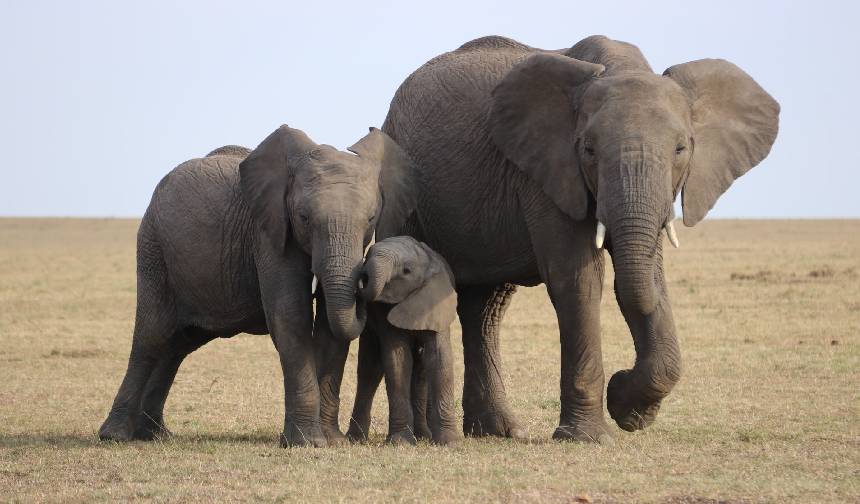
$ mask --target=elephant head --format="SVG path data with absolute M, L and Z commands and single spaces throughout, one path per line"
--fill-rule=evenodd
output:
M 440 332 L 448 328 L 456 316 L 456 294 L 454 290 L 454 277 L 446 262 L 434 251 L 425 244 L 404 235 L 379 241 L 370 248 L 362 274 L 362 297 L 368 302 L 380 302 L 395 305 L 389 312 L 387 319 L 393 326 L 409 330 L 424 330 Z
M 327 316 L 333 335 L 349 340 L 356 338 L 362 332 L 366 317 L 363 304 L 357 298 L 357 283 L 364 252 L 378 223 L 385 222 L 392 226 L 401 225 L 414 206 L 414 194 L 410 185 L 411 170 L 408 158 L 392 140 L 380 130 L 374 129 L 350 149 L 354 154 L 339 151 L 328 145 L 318 145 L 301 131 L 283 125 L 267 137 L 240 165 L 240 184 L 243 197 L 265 243 L 281 255 L 291 240 L 311 258 L 312 271 L 319 278 L 326 300 Z
M 599 249 L 607 237 L 614 258 L 621 302 L 648 314 L 656 307 L 653 273 L 659 250 L 660 231 L 665 228 L 672 244 L 678 246 L 673 226 L 673 200 L 681 192 L 684 223 L 689 227 L 699 222 L 731 183 L 766 157 L 777 135 L 779 104 L 740 68 L 724 60 L 704 59 L 674 66 L 656 76 L 636 46 L 594 35 L 565 52 L 537 52 L 515 65 L 494 90 L 490 119 L 491 136 L 507 158 L 533 179 L 564 213 L 576 220 L 596 217 L 595 241 Z

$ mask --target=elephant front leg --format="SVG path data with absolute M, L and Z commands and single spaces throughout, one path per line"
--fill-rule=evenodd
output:
M 425 354 L 426 350 L 420 346 L 416 346 L 413 350 L 413 368 L 411 382 L 411 397 L 415 434 L 418 439 L 431 439 L 432 435 L 428 420 L 428 385 L 427 370 L 425 364 L 426 355 Z
M 575 222 L 560 214 L 556 208 L 543 208 L 545 214 L 533 213 L 529 226 L 540 274 L 546 285 L 558 319 L 561 345 L 560 412 L 559 425 L 553 433 L 553 439 L 592 442 L 612 442 L 604 417 L 603 406 L 604 375 L 600 335 L 600 307 L 604 270 L 603 252 L 594 247 L 595 220 Z
M 461 323 L 465 370 L 464 374 L 463 403 L 464 414 L 463 431 L 467 436 L 485 436 L 489 435 L 524 439 L 527 435 L 514 416 L 509 405 L 501 375 L 501 358 L 499 346 L 499 333 L 502 319 L 515 289 L 513 285 L 506 284 L 495 287 L 474 287 L 458 289 L 458 303 L 457 310 Z
M 340 391 L 345 363 L 349 349 L 349 341 L 336 339 L 330 331 L 327 318 L 324 297 L 320 289 L 317 295 L 317 305 L 313 333 L 313 337 L 320 395 L 320 419 L 322 432 L 326 438 L 328 445 L 333 446 L 345 444 L 347 439 L 339 428 L 339 419 Z
M 417 441 L 414 430 L 413 414 L 410 393 L 412 370 L 412 351 L 409 339 L 400 334 L 386 334 L 381 336 L 382 359 L 389 405 L 389 428 L 386 442 L 390 444 L 406 444 L 415 445 Z
M 315 366 L 310 323 L 300 329 L 294 325 L 290 327 L 284 322 L 277 322 L 270 327 L 275 345 L 278 351 L 283 372 L 285 399 L 285 411 L 284 428 L 281 437 L 281 445 L 287 447 L 311 445 L 317 447 L 327 447 L 327 441 L 321 429 L 320 416 L 320 394 Z
M 285 402 L 284 428 L 281 437 L 281 445 L 287 447 L 309 445 L 319 447 L 328 446 L 320 424 L 320 396 L 313 341 L 310 258 L 292 244 L 288 244 L 285 256 L 281 257 L 262 250 L 257 265 L 261 288 L 261 295 L 269 331 L 280 358 L 283 375 Z
M 375 394 L 384 374 L 381 358 L 381 350 L 378 336 L 368 324 L 359 340 L 359 345 L 357 369 L 357 385 L 355 401 L 346 437 L 353 442 L 364 442 L 368 439 L 371 421 L 371 411 Z
M 435 444 L 448 445 L 462 441 L 462 435 L 458 429 L 456 415 L 453 362 L 449 331 L 447 330 L 441 333 L 436 334 L 425 343 L 423 359 L 428 383 L 428 394 L 429 398 L 427 416 L 431 433 L 431 439 Z
M 633 336 L 636 353 L 634 368 L 616 372 L 611 378 L 607 387 L 607 408 L 619 427 L 627 431 L 642 430 L 654 421 L 659 410 L 662 399 L 666 397 L 680 378 L 681 370 L 681 357 L 662 267 L 659 263 L 655 268 L 656 289 L 659 299 L 656 309 L 650 314 L 643 314 L 620 303 L 622 312 Z
M 603 407 L 603 395 L 604 375 L 600 335 L 599 308 L 600 304 L 599 283 L 597 277 L 589 284 L 597 291 L 590 294 L 577 287 L 550 287 L 551 296 L 559 321 L 561 351 L 560 410 L 559 425 L 551 437 L 558 440 L 572 440 L 588 442 L 610 443 L 612 439 L 604 418 Z

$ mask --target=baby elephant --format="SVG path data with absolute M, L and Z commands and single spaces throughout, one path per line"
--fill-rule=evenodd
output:
M 386 441 L 393 444 L 416 444 L 416 437 L 429 437 L 433 443 L 450 444 L 462 439 L 455 416 L 452 351 L 450 342 L 449 327 L 456 315 L 456 297 L 453 274 L 444 259 L 425 244 L 405 235 L 381 240 L 370 248 L 361 276 L 361 294 L 368 303 L 368 322 L 360 339 L 358 389 L 349 435 L 352 440 L 364 440 L 370 424 L 370 409 L 379 378 L 379 370 L 384 371 L 389 404 L 389 431 Z

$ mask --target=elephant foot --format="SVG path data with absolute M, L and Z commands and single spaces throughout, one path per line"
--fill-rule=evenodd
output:
M 463 435 L 455 429 L 445 429 L 435 436 L 431 437 L 431 443 L 444 446 L 451 446 L 455 445 L 459 443 L 463 440 Z
M 348 430 L 345 437 L 352 443 L 365 443 L 368 441 L 369 429 L 369 425 L 363 425 L 351 418 L 349 424 Z
M 650 400 L 640 391 L 641 387 L 636 387 L 634 383 L 634 374 L 632 370 L 623 370 L 615 373 L 609 381 L 607 388 L 607 408 L 611 416 L 620 428 L 630 432 L 643 429 L 654 422 L 660 407 L 661 399 Z
M 331 447 L 343 446 L 349 443 L 349 441 L 345 435 L 341 432 L 337 426 L 322 426 L 322 432 L 327 442 L 327 445 Z
M 407 430 L 405 431 L 399 431 L 389 434 L 386 439 L 386 444 L 397 446 L 406 446 L 404 445 L 414 446 L 417 444 L 417 440 L 414 434 L 411 431 Z
M 324 447 L 328 446 L 327 440 L 318 424 L 302 425 L 290 422 L 286 424 L 283 432 L 280 437 L 280 445 L 285 448 L 306 446 L 319 447 Z
M 99 439 L 103 441 L 126 442 L 130 441 L 134 439 L 135 427 L 134 423 L 128 415 L 111 413 L 101 426 L 98 435 Z
M 432 435 L 431 431 L 426 422 L 416 422 L 415 429 L 415 437 L 420 440 L 432 440 Z
M 526 440 L 528 436 L 527 433 L 519 424 L 510 413 L 492 413 L 488 412 L 480 414 L 465 414 L 463 422 L 463 431 L 466 436 L 476 437 L 491 436 L 505 437 L 520 440 Z
M 601 418 L 599 421 L 594 421 L 564 422 L 556 428 L 551 438 L 558 441 L 570 441 L 586 443 L 595 443 L 603 445 L 610 445 L 614 444 L 613 437 L 609 434 L 608 427 Z
M 134 432 L 134 439 L 149 441 L 157 439 L 164 439 L 173 435 L 167 428 L 164 422 L 163 418 L 155 418 L 145 414 L 141 414 L 138 419 L 136 428 Z

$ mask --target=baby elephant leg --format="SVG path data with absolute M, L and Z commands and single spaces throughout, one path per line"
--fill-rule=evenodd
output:
M 428 421 L 428 386 L 426 368 L 424 361 L 424 350 L 423 346 L 415 346 L 413 349 L 413 367 L 411 385 L 411 400 L 412 404 L 415 435 L 418 439 L 423 439 L 430 440 L 432 436 Z
M 398 334 L 387 334 L 380 337 L 382 356 L 389 407 L 389 430 L 386 442 L 394 445 L 405 444 L 415 445 L 417 441 L 415 436 L 412 406 L 410 396 L 412 369 L 412 351 L 410 338 L 405 338 Z
M 428 380 L 428 392 L 429 404 L 427 416 L 431 433 L 431 441 L 442 446 L 456 443 L 463 439 L 456 413 L 453 371 L 453 361 L 449 331 L 445 330 L 428 339 L 424 348 L 423 360 Z

